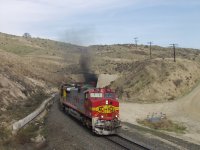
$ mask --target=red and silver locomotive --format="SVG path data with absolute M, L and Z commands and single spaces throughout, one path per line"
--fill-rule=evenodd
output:
M 119 102 L 117 101 L 115 93 L 110 89 L 108 88 L 95 88 L 94 86 L 87 84 L 63 84 L 62 86 L 61 84 L 60 95 L 60 102 L 63 109 L 65 111 L 79 120 L 85 125 L 90 128 L 91 128 L 94 133 L 101 135 L 105 135 L 116 134 L 117 130 L 120 126 L 119 113 Z

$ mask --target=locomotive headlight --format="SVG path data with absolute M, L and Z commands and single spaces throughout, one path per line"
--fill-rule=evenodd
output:
M 102 118 L 105 116 L 101 115 L 101 119 Z
M 106 105 L 108 105 L 108 100 L 106 100 Z
M 118 115 L 116 115 L 116 118 L 118 118 Z

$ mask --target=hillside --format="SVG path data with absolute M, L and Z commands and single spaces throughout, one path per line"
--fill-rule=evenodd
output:
M 121 45 L 99 45 L 84 47 L 74 45 L 45 39 L 35 38 L 28 38 L 0 33 L 0 95 L 1 99 L 0 104 L 0 118 L 3 122 L 4 126 L 13 122 L 18 119 L 23 117 L 36 108 L 49 93 L 55 92 L 61 82 L 83 81 L 91 78 L 91 76 L 85 77 L 89 74 L 112 74 L 115 78 L 118 77 L 118 79 L 112 82 L 110 86 L 115 89 L 121 101 L 127 101 L 145 103 L 167 101 L 171 101 L 186 94 L 194 88 L 199 83 L 200 77 L 200 54 L 199 50 L 178 48 L 177 51 L 177 62 L 173 62 L 172 53 L 171 48 L 165 48 L 157 46 L 153 46 L 152 51 L 152 59 L 149 59 L 149 46 L 139 45 L 137 49 L 134 45 L 127 44 Z
M 118 80 L 112 82 L 111 87 L 115 89 L 122 100 L 127 100 L 135 102 L 152 102 L 173 100 L 187 93 L 199 82 L 200 66 L 200 53 L 198 50 L 181 48 L 177 49 L 177 61 L 175 64 L 173 61 L 171 48 L 165 48 L 157 46 L 153 46 L 152 51 L 152 59 L 149 59 L 149 46 L 141 45 L 136 49 L 135 45 L 127 44 L 121 45 L 102 45 L 89 46 L 86 55 L 88 55 L 84 60 L 90 69 L 86 72 L 92 72 L 98 74 L 116 74 L 119 76 Z M 80 59 L 83 51 L 86 51 L 85 48 L 65 43 L 45 39 L 35 38 L 28 38 L 0 33 L 0 42 L 1 74 L 1 87 L 6 88 L 5 84 L 9 87 L 13 87 L 13 89 L 19 89 L 19 91 L 14 94 L 9 94 L 6 96 L 2 96 L 3 102 L 9 104 L 5 101 L 12 101 L 12 97 L 16 98 L 17 97 L 24 99 L 40 87 L 47 91 L 52 87 L 57 87 L 61 81 L 75 81 L 80 80 L 83 73 L 85 71 L 80 64 Z
M 53 92 L 57 92 L 58 86 L 60 83 L 66 79 L 68 81 L 73 80 L 66 73 L 66 69 L 69 65 L 73 64 L 78 63 L 80 47 L 69 44 L 44 39 L 36 38 L 27 38 L 11 35 L 0 33 L 0 96 L 0 121 L 1 119 L 0 127 L 2 130 L 0 133 L 2 136 L 4 132 L 2 127 L 6 127 L 10 125 L 15 121 L 24 117 L 34 110 L 41 102 Z M 0 136 L 0 140 L 4 137 Z
M 176 98 L 184 95 L 190 91 L 199 83 L 200 77 L 200 54 L 199 50 L 179 48 L 177 50 L 177 55 L 176 62 L 173 62 L 173 52 L 171 48 L 165 48 L 157 46 L 153 46 L 152 51 L 152 59 L 149 58 L 149 50 L 148 46 L 140 45 L 137 50 L 134 45 L 106 45 L 102 46 L 94 46 L 88 47 L 95 57 L 93 68 L 97 73 L 119 74 L 119 77 L 116 81 L 112 82 L 111 87 L 116 90 L 121 100 L 125 101 L 140 102 L 144 103 L 167 101 L 175 100 Z

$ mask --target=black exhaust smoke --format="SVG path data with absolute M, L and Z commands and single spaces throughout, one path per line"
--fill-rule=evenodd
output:
M 80 59 L 79 62 L 82 75 L 83 74 L 85 82 L 87 83 L 91 83 L 95 84 L 96 87 L 97 81 L 98 79 L 96 74 L 92 71 L 90 67 L 91 63 L 91 55 L 87 50 L 86 48 L 82 48 L 81 53 Z

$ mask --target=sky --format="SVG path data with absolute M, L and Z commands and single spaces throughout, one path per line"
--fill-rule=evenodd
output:
M 181 47 L 196 48 L 200 49 L 200 0 L 0 0 L 0 32 L 18 35 L 22 35 L 26 32 L 30 33 L 34 37 L 38 37 L 51 39 L 81 45 L 108 44 L 113 44 L 134 43 L 134 38 L 138 36 L 138 44 L 146 44 L 151 40 L 155 45 L 168 46 L 172 43 L 176 43 Z

